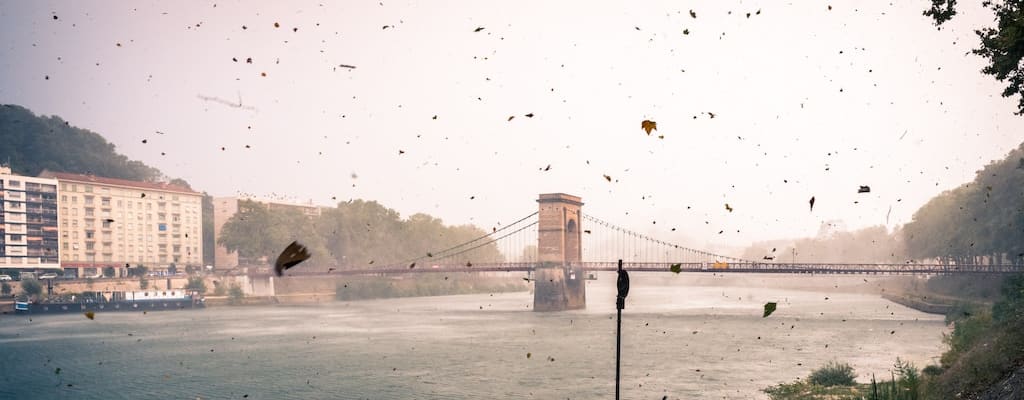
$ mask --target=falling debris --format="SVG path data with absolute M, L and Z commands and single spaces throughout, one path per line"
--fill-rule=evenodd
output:
M 484 30 L 486 28 L 482 27 L 478 27 L 472 32 L 479 32 Z
M 643 120 L 641 124 L 642 129 L 648 134 L 646 135 L 650 135 L 652 130 L 657 130 L 657 124 L 655 121 L 647 120 Z
M 83 313 L 85 317 L 91 320 L 94 320 L 95 314 L 93 311 L 87 311 Z
M 674 273 L 679 274 L 681 271 L 681 263 L 675 263 L 677 264 L 672 264 L 670 267 L 670 271 Z
M 612 180 L 612 179 L 609 175 L 605 174 L 603 176 L 606 181 L 611 182 Z
M 815 198 L 816 197 L 812 196 L 809 201 L 810 207 L 810 211 L 813 211 L 813 209 L 815 202 Z
M 864 185 L 860 186 L 857 193 L 870 193 L 871 190 L 869 186 L 862 186 Z
M 775 302 L 768 302 L 764 304 L 763 318 L 765 318 L 769 316 L 775 311 L 777 307 L 777 303 Z
M 727 203 L 725 205 L 725 209 L 729 212 L 733 212 L 733 208 Z
M 296 241 L 293 241 L 278 257 L 275 263 L 275 272 L 277 276 L 282 276 L 283 271 L 292 267 L 310 258 L 310 254 L 307 248 Z

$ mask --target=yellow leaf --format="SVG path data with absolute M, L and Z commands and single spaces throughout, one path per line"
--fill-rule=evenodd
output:
M 84 312 L 85 317 L 86 317 L 91 320 L 94 320 L 95 315 L 93 311 L 86 311 L 88 312 Z
M 657 124 L 655 121 L 647 120 L 643 120 L 641 124 L 642 129 L 645 130 L 649 136 L 652 130 L 657 130 Z

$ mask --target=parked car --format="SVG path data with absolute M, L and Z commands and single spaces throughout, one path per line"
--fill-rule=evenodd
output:
M 47 273 L 45 274 L 41 275 L 40 274 L 39 279 L 54 279 L 58 278 L 58 275 L 55 273 Z
M 11 281 L 13 280 L 11 276 L 7 275 L 0 275 L 0 281 Z

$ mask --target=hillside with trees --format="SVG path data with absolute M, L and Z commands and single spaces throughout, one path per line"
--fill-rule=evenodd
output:
M 915 259 L 937 259 L 941 262 L 962 264 L 1005 263 L 1024 264 L 1024 144 L 1010 152 L 1004 159 L 992 162 L 979 171 L 973 181 L 943 193 L 929 201 L 914 214 L 912 221 L 904 226 L 903 233 L 908 256 Z
M 181 179 L 171 179 L 158 169 L 118 153 L 114 145 L 97 133 L 74 126 L 58 116 L 37 116 L 31 111 L 18 105 L 4 104 L 0 108 L 0 163 L 11 167 L 15 175 L 36 176 L 44 170 L 74 173 L 147 182 L 165 181 L 190 188 L 189 183 Z M 203 203 L 203 259 L 212 264 L 214 246 L 212 214 L 213 210 L 212 198 L 204 194 Z

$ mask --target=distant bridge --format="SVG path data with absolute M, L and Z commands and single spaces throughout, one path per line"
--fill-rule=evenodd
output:
M 895 263 L 808 263 L 755 261 L 726 256 L 663 241 L 582 213 L 583 203 L 579 197 L 556 193 L 539 195 L 539 210 L 503 227 L 469 241 L 395 264 L 363 269 L 340 269 L 324 272 L 293 270 L 287 275 L 360 275 L 477 272 L 530 272 L 535 284 L 534 311 L 552 311 L 585 308 L 585 277 L 591 271 L 616 271 L 618 260 L 623 260 L 625 269 L 632 272 L 784 273 L 789 274 L 971 274 L 1010 273 L 1024 271 L 1024 265 L 970 265 Z

